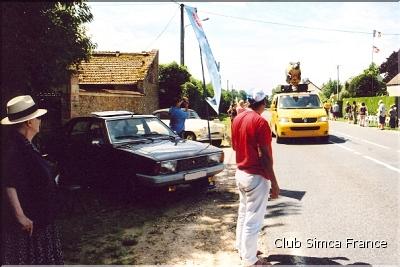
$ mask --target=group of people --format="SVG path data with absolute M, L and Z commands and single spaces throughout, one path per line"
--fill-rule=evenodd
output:
M 345 105 L 344 112 L 345 112 L 344 117 L 347 119 L 348 123 L 354 124 L 358 124 L 362 127 L 368 126 L 368 109 L 364 101 L 359 105 L 355 100 L 351 104 L 348 100 Z M 386 122 L 386 118 L 389 117 L 389 127 L 394 128 L 398 127 L 398 114 L 397 109 L 395 104 L 391 105 L 389 110 L 387 111 L 383 100 L 379 100 L 378 104 L 377 113 L 377 120 L 379 129 L 384 130 Z M 339 117 L 340 107 L 338 103 L 334 101 L 333 106 L 330 102 L 326 101 L 322 103 L 327 115 L 330 119 L 335 120 Z
M 234 102 L 232 103 L 227 111 L 227 113 L 230 117 L 232 123 L 233 121 L 233 119 L 239 114 L 249 108 L 250 103 L 246 101 L 246 102 L 242 99 L 237 102 L 239 103 Z
M 389 115 L 389 127 L 394 128 L 398 127 L 398 114 L 397 109 L 395 104 L 391 104 L 389 111 L 387 111 L 386 107 L 383 100 L 379 100 L 378 105 L 377 111 L 377 115 L 378 129 L 383 130 L 385 129 L 386 119 Z M 349 102 L 346 102 L 346 106 L 345 110 L 347 119 L 349 123 L 357 124 L 358 123 L 357 119 L 359 119 L 359 126 L 367 126 L 368 121 L 367 118 L 368 114 L 368 110 L 364 102 L 362 102 L 360 108 L 354 100 L 351 106 Z
M 56 206 L 56 179 L 57 171 L 51 163 L 46 160 L 32 142 L 33 138 L 40 132 L 41 120 L 48 110 L 39 108 L 29 94 L 12 98 L 7 104 L 7 117 L 1 120 L 1 124 L 8 126 L 7 145 L 2 147 L 2 162 L 1 175 L 2 179 L 1 240 L 1 265 L 60 265 L 64 264 L 59 230 L 55 222 Z M 277 198 L 280 190 L 274 171 L 271 142 L 271 131 L 267 121 L 261 115 L 265 108 L 265 99 L 266 95 L 262 92 L 258 92 L 249 98 L 247 108 L 244 102 L 239 102 L 239 107 L 231 112 L 236 114 L 233 119 L 232 134 L 232 146 L 236 153 L 237 169 L 235 177 L 240 196 L 236 234 L 236 247 L 242 260 L 245 265 L 262 265 L 269 264 L 265 258 L 258 258 L 261 252 L 257 250 L 257 242 L 258 234 L 261 229 L 266 209 L 268 198 Z M 184 129 L 184 123 L 188 115 L 189 102 L 187 98 L 181 97 L 175 99 L 175 104 L 170 109 L 172 129 L 182 136 Z

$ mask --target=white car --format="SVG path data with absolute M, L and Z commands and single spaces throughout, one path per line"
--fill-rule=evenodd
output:
M 208 134 L 208 127 L 207 120 L 201 119 L 197 113 L 193 109 L 188 109 L 189 114 L 189 118 L 185 122 L 185 129 L 184 136 L 186 139 L 198 141 L 205 142 L 209 141 Z M 212 144 L 216 146 L 220 146 L 226 134 L 226 127 L 223 123 L 212 121 L 210 121 L 210 130 L 211 134 Z M 161 109 L 153 112 L 153 115 L 157 116 L 161 120 L 169 127 L 170 119 L 169 109 Z

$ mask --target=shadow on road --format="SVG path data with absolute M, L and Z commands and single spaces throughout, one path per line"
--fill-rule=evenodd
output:
M 303 256 L 291 255 L 281 254 L 277 254 L 275 255 L 271 255 L 265 259 L 269 260 L 268 261 L 272 262 L 273 265 L 353 265 L 351 266 L 360 265 L 365 266 L 365 265 L 369 266 L 373 266 L 371 264 L 362 262 L 358 262 L 346 264 L 342 264 L 338 262 L 338 260 L 345 261 L 349 261 L 349 259 L 345 257 L 313 257 Z
M 268 204 L 267 210 L 267 214 L 263 217 L 268 218 L 269 218 L 281 216 L 296 215 L 300 214 L 301 207 L 301 203 L 289 202 L 279 202 L 281 203 L 273 204 Z
M 334 135 L 330 135 L 329 138 L 329 142 L 324 141 L 314 137 L 291 138 L 286 139 L 282 139 L 282 144 L 289 145 L 331 145 L 333 141 L 333 143 L 345 143 L 347 140 L 348 139 L 340 138 Z
M 306 191 L 298 191 L 290 190 L 280 189 L 280 194 L 278 195 L 294 199 L 301 201 L 304 196 L 306 193 Z

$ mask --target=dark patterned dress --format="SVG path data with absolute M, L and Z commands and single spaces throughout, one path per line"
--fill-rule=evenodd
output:
M 19 133 L 13 133 L 8 137 L 6 145 L 2 153 L 2 168 L 1 172 L 2 192 L 2 200 L 1 263 L 3 265 L 60 265 L 64 264 L 60 236 L 58 229 L 54 222 L 57 201 L 56 196 L 54 176 L 54 171 L 51 164 L 45 160 L 33 145 Z M 5 188 L 15 188 L 23 211 L 28 218 L 33 221 L 33 232 L 31 237 L 27 231 L 22 231 L 20 226 L 16 219 L 8 200 L 5 195 Z

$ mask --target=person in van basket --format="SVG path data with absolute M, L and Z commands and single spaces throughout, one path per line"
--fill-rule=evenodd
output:
M 384 130 L 386 117 L 386 108 L 384 104 L 382 99 L 377 103 L 379 104 L 378 108 L 377 113 L 379 119 L 379 123 L 378 127 L 380 130 Z
M 31 141 L 39 132 L 42 116 L 47 113 L 47 109 L 39 109 L 30 95 L 23 95 L 12 98 L 7 104 L 7 117 L 1 120 L 1 124 L 8 126 L 7 142 L 2 149 L 2 166 L 1 170 L 2 188 L 2 200 L 1 218 L 2 222 L 1 241 L 1 265 L 63 265 L 63 256 L 59 231 L 55 221 L 55 215 L 57 208 L 55 173 L 53 165 L 43 158 L 41 154 Z
M 362 102 L 359 113 L 360 115 L 360 126 L 365 127 L 366 125 L 367 108 L 364 102 Z

